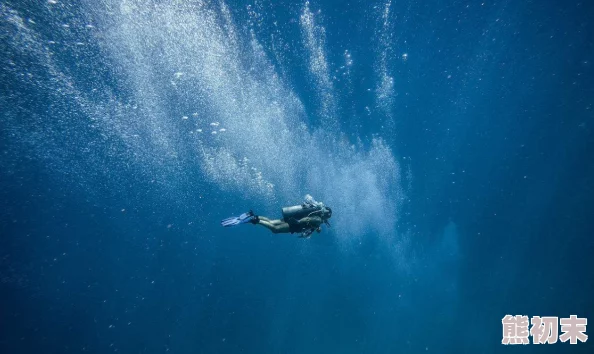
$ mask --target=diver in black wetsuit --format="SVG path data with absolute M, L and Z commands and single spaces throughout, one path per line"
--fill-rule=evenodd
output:
M 321 232 L 321 224 L 330 225 L 328 220 L 332 215 L 332 210 L 323 204 L 314 200 L 311 196 L 307 195 L 303 204 L 289 207 L 282 208 L 283 219 L 270 219 L 266 217 L 256 215 L 251 211 L 243 214 L 238 217 L 229 218 L 222 221 L 222 225 L 226 227 L 233 226 L 245 223 L 259 224 L 269 229 L 274 233 L 300 233 L 299 237 L 308 238 L 314 231 Z

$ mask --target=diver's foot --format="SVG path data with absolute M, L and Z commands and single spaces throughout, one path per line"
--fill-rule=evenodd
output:
M 253 215 L 253 214 L 252 212 L 252 217 L 250 221 L 253 224 L 258 224 L 259 222 L 259 217 L 257 215 Z

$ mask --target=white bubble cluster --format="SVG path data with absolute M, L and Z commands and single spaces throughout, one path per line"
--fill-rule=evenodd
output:
M 369 141 L 350 141 L 337 123 L 340 100 L 330 75 L 334 72 L 327 58 L 324 29 L 318 16 L 307 4 L 302 9 L 299 24 L 305 58 L 318 98 L 317 109 L 306 109 L 301 99 L 282 73 L 291 68 L 275 66 L 263 44 L 254 31 L 246 31 L 243 23 L 236 24 L 225 3 L 191 2 L 168 2 L 149 7 L 141 0 L 106 0 L 100 3 L 85 1 L 86 23 L 93 23 L 92 38 L 78 39 L 62 50 L 78 51 L 91 50 L 74 43 L 94 43 L 105 57 L 105 66 L 114 68 L 114 80 L 127 91 L 123 94 L 116 93 L 109 85 L 97 86 L 97 91 L 89 92 L 86 84 L 66 74 L 70 71 L 67 63 L 56 62 L 47 45 L 47 40 L 37 35 L 11 10 L 3 9 L 3 18 L 11 17 L 16 33 L 9 50 L 32 53 L 52 79 L 35 85 L 60 94 L 58 100 L 86 122 L 64 120 L 65 129 L 39 129 L 37 138 L 27 137 L 42 150 L 47 151 L 49 142 L 57 142 L 64 132 L 83 132 L 72 145 L 56 145 L 53 153 L 43 152 L 54 159 L 66 155 L 60 149 L 70 152 L 85 145 L 85 129 L 100 131 L 101 143 L 114 147 L 110 160 L 121 160 L 126 167 L 139 169 L 139 176 L 159 177 L 176 188 L 188 188 L 185 175 L 194 165 L 201 169 L 202 177 L 217 185 L 221 190 L 237 192 L 255 204 L 254 208 L 278 208 L 280 203 L 298 202 L 308 192 L 332 207 L 335 235 L 342 240 L 351 240 L 365 234 L 393 235 L 403 194 L 400 167 L 389 146 L 379 137 Z M 92 160 L 78 167 L 83 172 L 88 165 L 99 166 L 108 159 L 98 154 Z M 394 81 L 379 81 L 379 86 L 391 91 Z M 21 137 L 27 136 L 27 130 L 12 127 Z M 345 55 L 347 67 L 353 63 L 349 51 Z M 64 164 L 60 168 L 77 168 L 76 164 Z M 59 28 L 63 22 L 57 17 L 54 25 Z M 318 112 L 314 117 L 308 117 L 308 112 Z M 73 154 L 79 159 L 91 158 Z M 10 124 L 20 124 L 15 118 Z

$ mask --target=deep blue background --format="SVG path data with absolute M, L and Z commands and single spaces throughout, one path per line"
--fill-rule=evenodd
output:
M 164 207 L 157 183 L 109 165 L 93 180 L 66 183 L 31 152 L 11 160 L 10 126 L 1 130 L 0 215 L 0 347 L 3 353 L 138 352 L 355 353 L 382 352 L 592 352 L 592 342 L 512 348 L 501 346 L 501 318 L 506 314 L 594 318 L 593 239 L 594 170 L 592 165 L 594 110 L 594 11 L 588 2 L 546 1 L 491 2 L 431 1 L 394 3 L 394 56 L 408 53 L 408 60 L 393 61 L 397 96 L 393 107 L 394 133 L 384 137 L 412 171 L 413 179 L 400 219 L 400 232 L 411 231 L 410 253 L 417 256 L 408 273 L 394 271 L 394 261 L 381 243 L 371 236 L 356 249 L 342 252 L 327 232 L 306 242 L 249 228 L 220 230 L 219 219 L 254 206 L 247 200 L 237 199 L 203 180 L 194 167 L 185 172 L 191 187 L 183 190 L 177 204 Z M 312 9 L 323 9 L 330 63 L 338 63 L 345 49 L 352 49 L 357 70 L 354 93 L 341 98 L 359 100 L 354 114 L 364 115 L 362 108 L 373 99 L 365 93 L 373 73 L 363 54 L 377 45 L 372 39 L 375 9 L 364 2 L 312 2 Z M 3 71 L 1 86 L 13 103 L 44 114 L 49 99 L 41 92 L 25 91 L 16 78 Z M 450 221 L 456 224 L 460 256 L 435 266 L 439 239 Z M 300 61 L 290 56 L 288 78 L 310 112 L 316 109 Z M 302 3 L 277 3 L 274 11 L 279 21 L 297 19 Z M 382 130 L 371 123 L 361 127 L 343 119 L 342 124 L 352 134 L 367 139 Z M 12 7 L 42 24 L 33 5 L 11 3 Z M 119 174 L 117 193 L 101 180 L 112 174 Z M 237 19 L 245 17 L 243 4 L 229 4 Z

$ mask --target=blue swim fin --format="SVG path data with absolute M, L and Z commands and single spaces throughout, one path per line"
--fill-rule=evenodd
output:
M 254 217 L 253 211 L 249 210 L 251 211 L 241 214 L 240 216 L 227 218 L 221 221 L 221 225 L 224 227 L 229 227 L 239 225 L 241 224 L 250 222 Z

